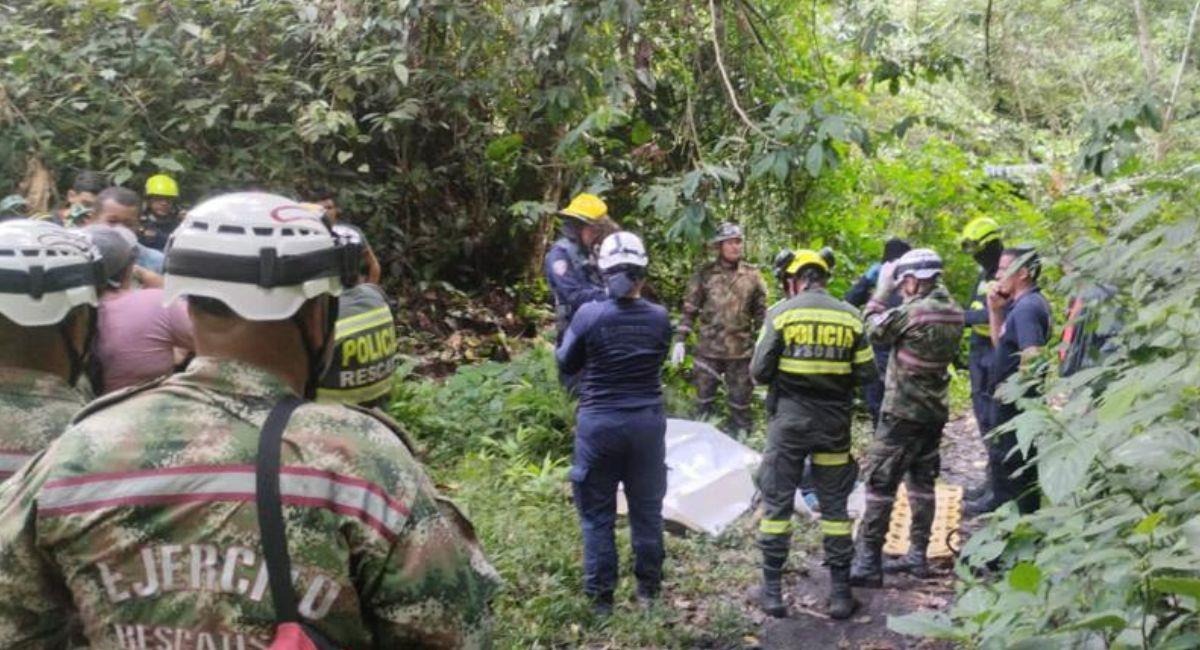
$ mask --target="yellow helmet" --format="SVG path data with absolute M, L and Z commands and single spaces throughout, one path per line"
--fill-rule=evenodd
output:
M 973 253 L 984 247 L 987 243 L 1000 239 L 1001 235 L 1000 226 L 994 219 L 985 216 L 973 219 L 965 226 L 959 240 L 962 251 L 969 253 Z
M 175 198 L 179 197 L 179 191 L 178 186 L 175 180 L 166 174 L 157 174 L 147 179 L 145 187 L 145 196 L 153 196 Z
M 808 266 L 815 266 L 825 273 L 830 273 L 830 267 L 826 258 L 816 251 L 808 249 L 795 250 L 793 258 L 786 268 L 785 273 L 786 276 L 792 276 L 796 275 L 804 268 Z
M 568 206 L 560 211 L 561 215 L 578 219 L 587 222 L 596 222 L 608 215 L 608 208 L 604 201 L 594 194 L 582 193 L 574 197 Z

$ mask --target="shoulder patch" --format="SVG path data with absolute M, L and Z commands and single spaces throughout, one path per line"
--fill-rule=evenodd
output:
M 552 264 L 552 272 L 558 276 L 562 276 L 566 274 L 569 269 L 568 261 L 563 259 L 557 259 Z

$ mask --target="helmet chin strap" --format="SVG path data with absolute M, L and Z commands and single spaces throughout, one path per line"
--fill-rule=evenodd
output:
M 306 327 L 298 312 L 292 316 L 291 322 L 297 326 L 307 359 L 307 376 L 303 391 L 303 397 L 308 400 L 315 399 L 319 382 L 327 369 L 334 349 L 333 342 L 338 316 L 338 299 L 333 296 L 327 296 L 326 318 L 321 346 L 312 346 L 306 333 Z
M 82 349 L 76 349 L 73 342 L 71 331 L 74 325 L 74 318 L 67 318 L 59 323 L 58 330 L 68 358 L 68 384 L 75 387 L 83 373 L 97 332 L 97 316 L 95 307 L 88 306 L 85 311 L 88 319 L 88 324 Z

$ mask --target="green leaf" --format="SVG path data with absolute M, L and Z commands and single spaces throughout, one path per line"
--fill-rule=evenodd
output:
M 398 60 L 393 62 L 392 67 L 393 73 L 400 82 L 401 84 L 406 86 L 409 84 L 410 76 L 409 68 L 401 61 Z
M 894 632 L 906 635 L 952 640 L 965 641 L 971 637 L 960 629 L 944 614 L 940 612 L 916 612 L 902 616 L 887 616 L 887 628 Z
M 1135 534 L 1147 535 L 1151 534 L 1166 516 L 1161 512 L 1154 512 L 1140 520 L 1138 524 L 1134 528 Z
M 1042 578 L 1042 572 L 1035 564 L 1028 562 L 1020 562 L 1009 571 L 1008 578 L 1009 585 L 1015 590 L 1030 593 L 1036 593 L 1041 582 Z
M 1163 593 L 1167 593 L 1183 595 L 1195 599 L 1200 599 L 1200 579 L 1196 578 L 1180 577 L 1157 577 L 1150 580 L 1151 589 Z
M 347 151 L 339 151 L 336 155 L 337 160 L 339 164 L 344 164 L 353 157 L 354 153 Z
M 815 178 L 819 176 L 824 160 L 824 149 L 822 144 L 818 143 L 814 143 L 808 148 L 805 159 L 805 168 L 807 172 L 811 177 Z
M 1092 614 L 1070 624 L 1063 629 L 1068 630 L 1087 629 L 1094 630 L 1120 630 L 1125 628 L 1127 624 L 1124 614 L 1118 610 L 1110 610 Z
M 163 171 L 181 173 L 185 171 L 184 167 L 172 157 L 167 156 L 150 158 L 149 162 L 156 166 L 159 169 Z

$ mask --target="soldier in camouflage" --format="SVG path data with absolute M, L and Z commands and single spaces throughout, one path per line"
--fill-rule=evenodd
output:
M 86 237 L 46 221 L 13 220 L 0 224 L 0 304 L 0 416 L 6 424 L 0 436 L 0 480 L 9 477 L 60 434 L 73 415 L 86 403 L 88 394 L 81 380 L 96 318 L 98 284 L 103 281 L 97 251 Z
M 756 479 L 763 496 L 763 516 L 759 525 L 758 543 L 763 557 L 762 609 L 771 616 L 782 617 L 787 613 L 782 598 L 781 578 L 790 547 L 795 494 L 807 459 L 811 459 L 820 506 L 825 558 L 831 575 L 830 616 L 837 619 L 849 618 L 856 606 L 849 584 L 849 569 L 853 554 L 847 500 L 858 472 L 850 453 L 851 406 L 855 388 L 876 378 L 874 359 L 857 309 L 829 295 L 825 288 L 829 277 L 829 261 L 813 250 L 796 250 L 785 272 L 789 298 L 773 306 L 767 315 L 751 361 L 751 371 L 755 381 L 768 386 L 772 395 L 765 452 Z
M 866 460 L 866 510 L 860 523 L 860 531 L 851 578 L 855 586 L 878 587 L 882 585 L 881 555 L 898 484 L 907 476 L 908 499 L 912 515 L 909 552 L 903 559 L 889 566 L 889 570 L 908 571 L 919 577 L 927 576 L 926 552 L 935 511 L 934 484 L 940 470 L 939 445 L 948 414 L 949 367 L 957 354 L 965 316 L 941 282 L 942 260 L 930 249 L 915 249 L 882 268 L 877 290 L 865 309 L 870 341 L 891 347 L 880 421 Z M 886 301 L 897 282 L 904 303 L 888 310 Z
M 65 647 L 72 631 L 63 622 L 79 621 L 87 645 L 106 648 L 245 649 L 269 647 L 276 625 L 255 507 L 255 463 L 259 432 L 273 406 L 284 397 L 314 394 L 335 319 L 332 299 L 356 270 L 352 250 L 337 244 L 315 211 L 275 195 L 247 193 L 219 196 L 192 210 L 168 246 L 166 288 L 169 297 L 188 296 L 199 355 L 186 372 L 93 402 L 46 452 L 24 468 L 0 492 L 0 647 Z M 295 411 L 284 433 L 279 486 L 299 612 L 305 622 L 340 648 L 477 647 L 489 644 L 488 602 L 497 578 L 477 545 L 469 523 L 437 493 L 396 426 L 373 412 L 334 404 L 305 403 Z
M 672 364 L 680 364 L 686 355 L 685 340 L 698 327 L 693 364 L 698 404 L 698 417 L 707 417 L 714 409 L 719 385 L 725 381 L 730 415 L 729 429 L 736 435 L 749 431 L 751 424 L 751 397 L 753 389 L 749 371 L 750 359 L 754 349 L 754 334 L 760 326 L 766 310 L 766 287 L 757 268 L 742 260 L 743 232 L 737 224 L 723 223 L 710 243 L 717 249 L 717 259 L 705 265 L 691 278 L 685 295 L 681 319 L 671 356 Z

